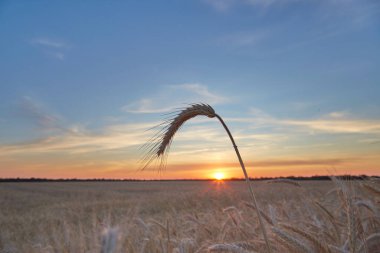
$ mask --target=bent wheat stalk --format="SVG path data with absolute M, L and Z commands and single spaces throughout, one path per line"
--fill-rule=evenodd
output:
M 190 106 L 174 113 L 174 116 L 165 121 L 158 126 L 162 127 L 153 138 L 148 141 L 143 147 L 147 151 L 143 159 L 144 164 L 142 169 L 145 169 L 152 162 L 156 160 L 160 160 L 160 169 L 164 167 L 166 163 L 166 159 L 170 148 L 170 146 L 175 134 L 186 121 L 197 116 L 206 116 L 210 118 L 217 118 L 223 126 L 227 133 L 232 143 L 244 174 L 245 180 L 247 184 L 253 204 L 256 210 L 262 232 L 266 243 L 267 251 L 269 253 L 271 252 L 271 250 L 265 227 L 263 222 L 253 190 L 243 161 L 239 152 L 238 148 L 230 131 L 223 120 L 214 110 L 209 104 L 191 104 Z

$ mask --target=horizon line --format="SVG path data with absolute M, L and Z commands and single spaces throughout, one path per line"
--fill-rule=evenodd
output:
M 142 179 L 126 178 L 122 179 L 110 178 L 41 178 L 35 177 L 21 178 L 23 177 L 4 178 L 0 177 L 0 182 L 87 182 L 99 182 L 97 181 L 106 182 L 133 182 L 156 181 L 245 181 L 245 178 L 235 178 L 233 177 L 229 178 L 225 178 L 221 180 L 217 180 L 213 178 L 196 178 L 188 179 L 184 178 L 172 179 Z M 368 178 L 380 178 L 380 176 L 376 175 L 364 175 L 366 174 L 359 175 L 344 174 L 340 175 L 325 175 L 303 176 L 289 176 L 269 177 L 265 177 L 249 178 L 250 180 L 255 181 L 259 181 L 281 179 L 304 180 L 331 180 L 331 177 L 346 179 L 360 179 L 362 180 Z

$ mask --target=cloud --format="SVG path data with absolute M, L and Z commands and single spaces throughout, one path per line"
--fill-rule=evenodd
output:
M 169 112 L 177 109 L 182 106 L 187 104 L 196 103 L 201 101 L 212 105 L 221 104 L 225 103 L 229 101 L 226 97 L 210 92 L 207 86 L 197 83 L 187 83 L 183 84 L 163 86 L 158 94 L 155 94 L 153 98 L 143 98 L 137 101 L 128 104 L 122 107 L 122 111 L 133 113 L 160 113 Z
M 375 138 L 377 137 L 373 138 L 368 138 L 360 140 L 359 142 L 369 144 L 375 145 L 380 144 L 380 135 L 379 137 Z
M 36 38 L 31 40 L 31 43 L 35 45 L 45 46 L 46 47 L 59 49 L 64 48 L 69 48 L 69 45 L 66 43 L 61 41 L 49 39 L 47 38 Z
M 338 111 L 332 112 L 314 119 L 285 119 L 277 118 L 262 111 L 262 110 L 255 108 L 250 109 L 251 118 L 231 118 L 230 121 L 241 122 L 249 122 L 261 124 L 269 126 L 287 126 L 303 128 L 315 131 L 330 133 L 357 133 L 380 134 L 380 119 L 367 119 L 353 118 L 347 111 Z
M 281 4 L 287 4 L 299 2 L 305 2 L 305 0 L 242 0 L 240 1 L 242 4 L 254 6 L 267 7 L 272 5 Z
M 218 11 L 225 11 L 232 7 L 237 1 L 235 0 L 204 0 L 204 2 L 212 7 Z
M 49 113 L 43 108 L 41 104 L 37 103 L 36 101 L 29 97 L 25 96 L 21 100 L 19 104 L 19 111 L 21 115 L 35 122 L 41 127 L 47 129 L 57 128 L 61 128 L 60 124 L 61 120 L 58 116 L 51 113 Z
M 269 28 L 268 30 L 246 31 L 237 32 L 235 33 L 224 36 L 218 39 L 218 43 L 222 45 L 232 46 L 237 48 L 241 47 L 256 46 L 263 42 L 263 40 L 267 39 L 270 35 Z
M 200 99 L 204 99 L 207 103 L 212 104 L 221 104 L 227 102 L 228 100 L 227 98 L 210 92 L 207 86 L 202 85 L 198 83 L 186 83 L 188 84 L 173 85 L 172 88 L 191 92 L 199 96 Z
M 29 42 L 33 45 L 40 48 L 44 53 L 44 54 L 49 56 L 55 59 L 62 60 L 64 60 L 66 54 L 71 47 L 68 43 L 58 40 L 56 40 L 48 38 L 34 38 Z
M 333 158 L 331 159 L 276 159 L 260 160 L 253 162 L 245 162 L 245 166 L 248 167 L 290 167 L 297 166 L 295 167 L 304 166 L 337 166 L 346 164 L 356 159 L 350 158 Z M 205 163 L 177 164 L 167 164 L 167 170 L 205 170 L 213 168 L 213 169 L 218 168 L 233 168 L 240 167 L 239 162 L 233 163 L 225 163 L 221 162 L 219 163 L 216 162 L 212 163 Z
M 271 160 L 252 162 L 248 162 L 247 166 L 253 167 L 255 166 L 262 167 L 293 166 L 303 166 L 324 165 L 331 166 L 338 165 L 342 165 L 353 159 L 346 159 L 336 158 L 334 159 L 306 159 L 302 160 L 298 159 L 292 160 Z
M 174 108 L 171 106 L 167 107 L 163 107 L 157 108 L 157 107 L 154 100 L 152 99 L 145 98 L 137 101 L 124 106 L 122 108 L 123 111 L 131 113 L 162 113 L 171 111 Z
M 291 44 L 290 48 L 297 47 L 341 34 L 353 29 L 361 28 L 373 24 L 377 24 L 378 20 L 377 18 L 380 11 L 380 2 L 375 0 L 322 0 L 318 1 L 302 0 L 204 0 L 202 1 L 217 11 L 222 12 L 226 12 L 235 8 L 239 7 L 252 10 L 262 16 L 274 9 L 286 12 L 290 8 L 296 5 L 301 7 L 311 6 L 306 11 L 313 12 L 309 16 L 315 19 L 315 24 L 320 23 L 322 28 L 315 27 L 309 32 L 305 32 L 305 34 L 310 34 L 309 38 L 297 38 L 295 43 Z M 235 41 L 247 44 L 257 43 L 262 38 L 252 35 L 241 35 L 236 37 Z M 284 27 L 280 30 L 288 30 L 288 28 Z
M 340 18 L 345 18 L 351 25 L 356 26 L 362 26 L 372 22 L 373 18 L 377 18 L 380 10 L 380 1 L 364 0 L 325 0 L 324 12 L 326 10 L 326 14 L 330 16 L 335 18 L 337 16 Z
M 236 6 L 245 6 L 266 8 L 281 5 L 286 5 L 298 3 L 302 4 L 306 3 L 323 5 L 333 7 L 338 7 L 342 8 L 334 11 L 346 12 L 344 14 L 352 14 L 352 12 L 372 11 L 367 8 L 369 7 L 373 8 L 378 7 L 378 3 L 376 1 L 366 0 L 323 0 L 319 1 L 301 0 L 203 0 L 203 2 L 207 4 L 213 8 L 218 11 L 225 11 Z
M 270 121 L 274 120 L 274 117 L 260 109 L 259 108 L 251 107 L 249 110 L 249 114 L 255 117 L 256 119 L 266 121 Z
M 306 0 L 205 0 L 202 2 L 204 2 L 216 10 L 224 12 L 236 6 L 247 6 L 265 8 L 274 5 L 281 5 L 298 2 L 302 2 Z
M 371 120 L 349 119 L 335 119 L 327 119 L 305 120 L 284 120 L 280 121 L 281 124 L 303 127 L 313 130 L 324 132 L 333 133 L 373 133 L 380 134 L 380 120 Z
M 131 124 L 113 125 L 105 127 L 102 131 L 98 132 L 87 129 L 79 131 L 67 131 L 41 138 L 7 145 L 0 145 L 0 155 L 4 156 L 18 154 L 40 154 L 53 153 L 57 152 L 61 154 L 80 154 L 96 152 L 100 151 L 104 152 L 121 150 L 138 145 L 142 145 L 152 133 L 151 131 L 145 131 L 154 123 L 150 124 Z
M 160 122 L 149 122 L 147 123 L 137 123 L 115 124 L 108 125 L 99 130 L 92 130 L 84 128 L 77 131 L 64 131 L 49 133 L 46 137 L 9 144 L 0 144 L 0 157 L 18 157 L 22 156 L 31 157 L 37 157 L 41 156 L 44 160 L 55 156 L 75 159 L 75 157 L 92 156 L 91 160 L 112 160 L 117 161 L 121 159 L 127 159 L 136 166 L 144 151 L 140 149 L 147 140 L 152 137 L 157 129 L 150 129 Z M 183 161 L 183 154 L 192 155 L 203 156 L 206 150 L 214 152 L 222 152 L 226 146 L 225 141 L 228 141 L 227 136 L 221 127 L 216 124 L 210 127 L 203 125 L 203 122 L 197 125 L 194 120 L 190 128 L 185 127 L 175 136 L 175 144 L 179 146 L 171 154 L 172 159 L 181 158 Z
M 64 119 L 59 115 L 49 111 L 46 107 L 37 101 L 25 95 L 18 104 L 18 111 L 19 115 L 30 121 L 38 126 L 39 130 L 46 131 L 65 132 L 69 132 L 75 134 L 79 133 L 81 131 L 81 127 L 77 125 L 67 126 Z
M 243 141 L 247 140 L 251 140 L 257 142 L 257 141 L 266 142 L 281 142 L 289 138 L 287 136 L 283 134 L 242 134 L 238 133 L 233 137 L 237 140 L 239 140 L 239 139 Z
M 50 111 L 41 103 L 29 97 L 23 97 L 18 105 L 18 114 L 24 119 L 28 120 L 37 126 L 39 131 L 45 136 L 35 139 L 8 144 L 0 144 L 0 156 L 15 155 L 32 155 L 50 153 L 75 154 L 83 154 L 97 152 L 110 152 L 114 153 L 123 152 L 128 148 L 140 146 L 153 135 L 155 130 L 146 130 L 154 126 L 158 125 L 159 122 L 135 123 L 120 124 L 113 122 L 95 130 L 89 129 L 79 124 L 68 124 L 64 118 L 57 114 Z M 176 142 L 183 143 L 196 148 L 196 145 L 188 144 L 198 140 L 205 140 L 211 142 L 218 142 L 222 138 L 217 137 L 223 132 L 213 132 L 214 129 L 208 129 L 202 120 L 195 120 L 191 122 L 191 129 L 184 128 L 176 138 Z M 211 102 L 217 103 L 224 100 L 210 92 L 205 86 L 185 84 L 176 86 L 169 87 L 169 89 L 181 90 L 181 92 L 191 92 L 198 96 L 209 97 Z M 144 101 L 139 108 L 139 112 L 162 112 L 167 109 L 151 109 L 155 106 L 149 101 Z M 138 158 L 137 149 L 131 152 Z
M 59 60 L 64 60 L 65 58 L 65 54 L 60 52 L 51 52 L 47 53 L 47 54 L 54 58 L 58 59 Z

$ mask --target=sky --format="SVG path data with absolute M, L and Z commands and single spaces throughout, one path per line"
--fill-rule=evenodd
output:
M 210 104 L 229 126 L 251 177 L 301 176 L 341 174 L 357 174 L 380 175 L 380 2 L 376 0 L 218 0 L 128 1 L 15 1 L 1 0 L 0 6 L 0 177 L 87 178 L 124 178 L 149 179 L 208 178 L 217 172 L 224 173 L 225 177 L 243 177 L 232 146 L 225 131 L 215 118 L 199 117 L 188 121 L 174 138 L 165 170 L 159 171 L 154 165 L 141 172 L 142 145 L 155 133 L 151 128 L 163 121 L 166 113 L 200 102 Z

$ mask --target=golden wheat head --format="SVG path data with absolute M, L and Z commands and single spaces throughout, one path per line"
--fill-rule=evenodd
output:
M 144 149 L 145 153 L 142 159 L 143 164 L 142 169 L 145 169 L 152 162 L 156 160 L 160 161 L 159 168 L 160 170 L 164 167 L 166 162 L 166 158 L 170 148 L 170 146 L 175 134 L 186 121 L 197 116 L 206 116 L 212 118 L 216 116 L 214 109 L 210 105 L 201 103 L 197 104 L 192 104 L 185 108 L 179 110 L 173 113 L 170 118 L 165 121 L 156 127 L 160 127 L 160 130 L 144 145 L 141 147 Z

